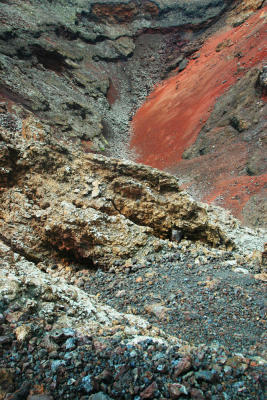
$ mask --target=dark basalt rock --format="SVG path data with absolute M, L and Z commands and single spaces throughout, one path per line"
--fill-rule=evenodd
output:
M 7 103 L 18 103 L 26 109 L 34 112 L 49 128 L 56 137 L 81 145 L 81 141 L 94 142 L 92 149 L 104 151 L 108 146 L 105 126 L 110 126 L 108 139 L 111 143 L 111 152 L 120 153 L 126 147 L 122 144 L 127 141 L 129 116 L 136 105 L 147 94 L 150 87 L 164 74 L 164 70 L 170 68 L 164 66 L 164 52 L 159 54 L 170 34 L 166 29 L 182 30 L 187 26 L 204 29 L 202 25 L 209 24 L 219 16 L 228 6 L 228 1 L 219 0 L 215 2 L 210 0 L 185 2 L 181 1 L 93 1 L 75 0 L 70 3 L 62 1 L 43 1 L 33 0 L 29 2 L 3 2 L 1 7 L 2 23 L 0 30 L 0 94 Z M 153 32 L 161 32 L 153 44 L 144 32 L 149 30 Z M 110 101 L 109 87 L 117 93 L 115 98 L 116 106 L 114 110 Z M 151 71 L 145 72 L 146 66 L 152 56 L 156 59 L 150 66 Z M 138 44 L 140 34 L 142 38 Z M 117 146 L 118 141 L 123 143 Z

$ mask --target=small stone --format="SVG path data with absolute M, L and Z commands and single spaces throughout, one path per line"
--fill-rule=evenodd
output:
M 205 397 L 202 391 L 198 389 L 194 388 L 192 390 L 191 388 L 190 394 L 192 399 L 199 400 L 205 400 Z
M 27 325 L 22 325 L 15 329 L 15 331 L 16 337 L 18 341 L 22 342 L 29 336 L 31 329 L 31 327 Z
M 65 328 L 63 329 L 55 330 L 50 333 L 50 337 L 57 343 L 61 342 L 66 339 L 75 336 L 75 332 L 73 329 L 69 328 Z
M 91 375 L 89 375 L 85 376 L 82 380 L 82 385 L 86 392 L 89 393 L 93 390 L 93 387 L 91 381 Z
M 181 240 L 183 236 L 183 234 L 182 230 L 176 229 L 172 229 L 172 238 L 171 236 L 172 241 L 178 242 L 178 244 Z
M 192 363 L 191 365 L 191 361 L 190 357 L 186 356 L 178 363 L 174 370 L 174 378 L 176 378 L 182 374 L 190 370 Z
M 65 346 L 66 350 L 72 350 L 76 348 L 76 339 L 74 338 L 68 338 L 66 342 L 65 341 Z
M 63 360 L 53 360 L 51 364 L 51 368 L 52 372 L 56 372 L 59 367 L 62 366 L 66 365 L 66 362 Z
M 168 387 L 169 392 L 171 399 L 178 399 L 182 394 L 187 395 L 188 393 L 188 392 L 185 386 L 177 383 L 173 383 L 175 384 L 169 384 Z
M 140 395 L 141 399 L 151 399 L 155 398 L 154 395 L 157 390 L 158 390 L 158 387 L 156 382 L 154 382 L 146 388 Z
M 116 298 L 124 297 L 126 295 L 126 291 L 125 290 L 122 290 L 118 291 L 115 295 Z
M 195 373 L 196 379 L 208 382 L 216 382 L 218 379 L 218 375 L 217 371 L 213 370 L 209 371 L 210 370 L 203 370 Z
M 179 69 L 178 67 L 179 72 L 183 71 L 186 67 L 187 66 L 189 61 L 187 59 L 183 59 L 183 60 L 179 65 Z
M 232 368 L 229 366 L 225 366 L 224 369 L 224 373 L 227 375 L 231 375 L 232 371 Z
M 113 380 L 112 379 L 113 376 L 111 371 L 107 369 L 105 369 L 105 370 L 101 372 L 98 376 L 95 377 L 95 380 L 99 382 L 109 383 Z
M 249 271 L 247 269 L 241 268 L 235 268 L 233 271 L 237 273 L 241 273 L 247 275 L 249 274 Z
M 169 310 L 167 307 L 163 306 L 159 303 L 160 304 L 157 303 L 153 304 L 145 306 L 145 309 L 148 313 L 153 314 L 160 320 L 164 320 L 166 317 L 166 315 Z
M 165 365 L 163 364 L 159 364 L 156 369 L 158 372 L 162 372 L 162 373 L 166 372 L 167 369 Z
M 67 382 L 68 387 L 69 386 L 73 385 L 76 381 L 74 378 L 70 378 Z

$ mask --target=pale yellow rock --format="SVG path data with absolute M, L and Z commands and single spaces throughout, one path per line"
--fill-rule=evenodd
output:
M 255 273 L 254 278 L 261 281 L 267 282 L 267 273 L 261 273 L 260 274 L 256 274 Z
M 169 310 L 168 308 L 159 303 L 155 303 L 155 304 L 146 305 L 145 308 L 145 309 L 148 313 L 153 314 L 160 320 L 163 320 L 167 318 L 167 314 Z
M 31 327 L 27 325 L 22 325 L 18 327 L 15 330 L 16 337 L 18 341 L 23 342 L 28 336 L 31 330 Z

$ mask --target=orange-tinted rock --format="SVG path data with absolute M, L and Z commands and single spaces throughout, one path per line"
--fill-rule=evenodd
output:
M 141 399 L 153 399 L 156 391 L 157 391 L 158 387 L 156 382 L 154 382 L 146 388 L 140 395 Z
M 151 17 L 156 17 L 159 12 L 158 7 L 151 1 L 143 1 L 141 7 L 141 11 L 139 6 L 133 1 L 126 4 L 116 4 L 118 5 L 110 4 L 97 4 L 93 5 L 92 10 L 92 14 L 97 20 L 105 22 L 108 21 L 111 23 L 124 23 L 131 22 L 140 12 Z
M 81 143 L 83 149 L 85 153 L 89 153 L 92 152 L 92 141 L 84 140 L 82 140 Z
M 175 368 L 174 371 L 174 375 L 173 373 L 174 378 L 176 378 L 182 374 L 190 370 L 192 365 L 190 357 L 186 356 L 181 360 Z

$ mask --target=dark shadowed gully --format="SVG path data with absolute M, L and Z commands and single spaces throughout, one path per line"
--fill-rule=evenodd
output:
M 262 400 L 266 398 L 266 317 L 265 298 L 267 277 L 266 196 L 266 109 L 267 78 L 264 35 L 266 23 L 266 2 L 262 0 L 112 0 L 0 0 L 0 400 L 141 400 L 145 399 L 246 400 Z

